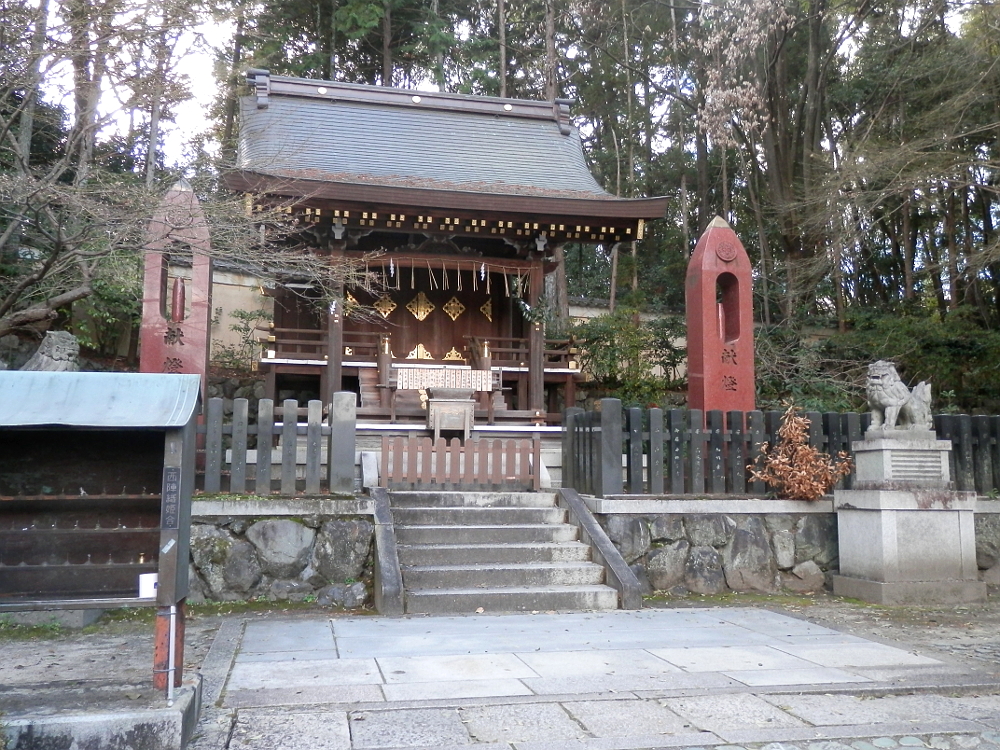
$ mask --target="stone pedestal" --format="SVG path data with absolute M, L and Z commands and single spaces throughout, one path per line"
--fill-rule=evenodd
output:
M 833 577 L 834 593 L 880 604 L 950 604 L 985 601 L 986 585 L 978 580 L 974 527 L 975 493 L 951 490 L 948 456 L 952 443 L 935 439 L 934 432 L 872 431 L 852 446 L 856 456 L 855 490 L 835 490 L 835 507 L 838 517 L 840 573 Z

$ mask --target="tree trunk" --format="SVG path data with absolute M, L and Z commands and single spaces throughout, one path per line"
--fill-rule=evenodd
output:
M 615 312 L 616 298 L 617 279 L 618 273 L 618 257 L 619 243 L 613 243 L 611 250 L 611 274 L 609 300 L 609 313 Z
M 505 6 L 505 0 L 498 0 L 498 25 L 499 47 L 499 67 L 500 97 L 507 98 L 507 70 L 506 47 L 506 29 Z
M 48 0 L 41 0 L 37 13 L 31 44 L 30 60 L 28 66 L 26 79 L 27 85 L 25 92 L 23 107 L 20 117 L 17 141 L 18 149 L 16 168 L 25 172 L 29 169 L 34 122 L 34 116 L 40 84 L 39 76 L 41 61 L 44 51 L 47 29 Z
M 695 133 L 696 143 L 696 158 L 698 182 L 697 187 L 698 209 L 698 237 L 704 232 L 710 221 L 709 190 L 708 157 L 707 135 L 699 129 Z
M 230 57 L 229 78 L 226 94 L 226 100 L 222 140 L 222 152 L 227 161 L 235 161 L 236 146 L 235 131 L 237 109 L 239 101 L 239 90 L 242 84 L 242 52 L 245 23 L 245 12 L 243 3 L 239 3 L 235 29 L 234 33 L 232 53 Z
M 908 190 L 904 198 L 902 207 L 901 238 L 903 262 L 904 292 L 904 299 L 914 299 L 914 282 L 913 273 L 915 252 L 916 237 L 912 230 L 911 196 Z
M 954 213 L 955 208 L 954 191 L 949 182 L 942 186 L 942 204 L 944 216 L 944 227 L 948 256 L 947 260 L 949 288 L 948 310 L 952 311 L 958 308 L 961 292 L 958 265 L 955 218 Z
M 555 17 L 554 0 L 547 0 L 545 7 L 545 39 L 546 53 L 545 76 L 545 95 L 547 100 L 554 102 L 557 96 L 557 78 L 556 74 L 557 62 L 555 40 Z
M 393 63 L 391 43 L 392 41 L 392 31 L 391 0 L 383 0 L 382 39 L 382 86 L 392 86 Z

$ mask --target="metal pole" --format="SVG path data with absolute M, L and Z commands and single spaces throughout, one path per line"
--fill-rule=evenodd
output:
M 169 630 L 168 656 L 169 664 L 167 671 L 168 682 L 167 683 L 167 708 L 172 707 L 174 700 L 174 682 L 176 651 L 176 625 L 177 609 L 176 605 L 171 605 L 170 609 Z

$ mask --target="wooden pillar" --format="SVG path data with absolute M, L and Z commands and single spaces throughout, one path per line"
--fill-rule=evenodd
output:
M 332 404 L 334 393 L 342 390 L 343 331 L 343 298 L 342 294 L 330 302 L 327 329 L 327 367 L 325 389 L 323 395 L 325 404 Z
M 382 407 L 390 407 L 393 397 L 392 384 L 391 380 L 392 372 L 391 338 L 386 334 L 381 337 L 377 357 L 377 373 L 379 393 L 379 402 Z
M 477 368 L 483 371 L 492 372 L 492 359 L 489 342 L 484 340 L 482 350 L 473 359 L 477 364 Z M 491 390 L 490 392 L 483 392 L 479 394 L 480 408 L 489 411 L 492 416 L 492 401 L 494 394 Z M 492 425 L 492 418 L 490 421 Z
M 543 419 L 545 415 L 544 390 L 544 354 L 545 338 L 544 323 L 539 320 L 529 322 L 529 361 L 528 408 Z M 530 270 L 530 284 L 528 292 L 529 305 L 532 311 L 537 311 L 539 299 L 543 283 L 543 269 L 539 262 Z

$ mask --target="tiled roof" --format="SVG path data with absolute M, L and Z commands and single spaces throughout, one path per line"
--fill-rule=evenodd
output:
M 578 131 L 569 124 L 566 103 L 533 102 L 419 92 L 272 76 L 257 76 L 257 95 L 242 99 L 239 168 L 247 172 L 296 179 L 495 194 L 612 201 L 619 200 L 602 189 L 588 169 Z

